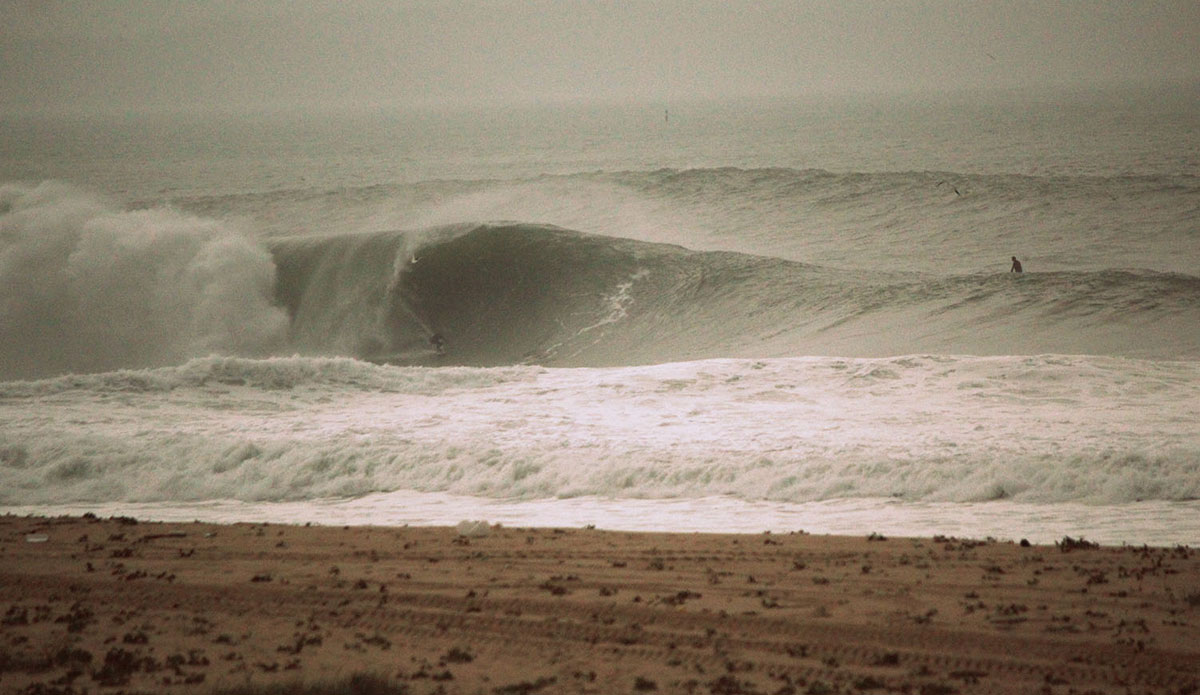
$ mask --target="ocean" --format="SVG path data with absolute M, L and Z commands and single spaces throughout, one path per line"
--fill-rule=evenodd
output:
M 1192 87 L 1044 93 L 943 94 L 447 109 L 9 117 L 0 132 L 0 513 L 93 513 L 155 519 L 347 524 L 450 524 L 478 518 L 509 525 L 570 525 L 629 530 L 929 534 L 1055 541 L 1067 535 L 1109 543 L 1200 544 L 1200 92 Z

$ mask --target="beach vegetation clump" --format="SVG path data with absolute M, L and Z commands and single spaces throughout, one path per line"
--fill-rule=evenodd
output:
M 1063 553 L 1079 550 L 1088 550 L 1095 549 L 1099 547 L 1098 543 L 1086 541 L 1083 537 L 1076 539 L 1069 536 L 1065 536 L 1062 540 L 1056 544 Z
M 454 647 L 449 650 L 442 658 L 443 662 L 456 664 L 469 663 L 474 660 L 474 655 L 467 650 Z
M 312 683 L 279 683 L 259 685 L 250 684 L 216 691 L 215 695 L 406 695 L 410 692 L 407 685 L 400 683 L 391 683 L 385 678 L 370 674 L 354 674 L 344 681 Z

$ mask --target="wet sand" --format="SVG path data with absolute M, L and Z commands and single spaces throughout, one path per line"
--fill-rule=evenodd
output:
M 0 517 L 0 693 L 206 693 L 249 684 L 339 682 L 358 674 L 373 674 L 411 693 L 916 693 L 1200 693 L 1200 554 L 1188 548 L 1095 547 L 1077 543 L 1023 547 L 1020 543 L 933 538 L 628 533 L 583 529 L 492 528 L 484 537 L 466 537 L 453 528 L 318 527 L 147 523 L 126 519 Z

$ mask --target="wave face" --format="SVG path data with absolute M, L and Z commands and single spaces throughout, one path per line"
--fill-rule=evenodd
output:
M 604 369 L 494 368 L 395 368 L 342 358 L 201 358 L 177 367 L 0 383 L 0 505 L 80 502 L 225 500 L 312 500 L 394 490 L 438 491 L 479 497 L 533 499 L 587 496 L 696 499 L 717 496 L 793 502 L 847 498 L 890 498 L 910 502 L 1011 500 L 1030 503 L 1177 501 L 1200 499 L 1200 362 L 1163 362 L 1089 356 L 974 357 L 935 355 L 875 359 L 820 357 L 755 360 L 714 360 Z
M 873 357 L 914 353 L 977 354 L 1078 353 L 1172 359 L 1200 357 L 1200 277 L 1140 270 L 944 276 L 840 270 L 741 253 L 693 251 L 674 246 L 592 235 L 547 226 L 510 223 L 448 227 L 417 233 L 396 232 L 280 240 L 271 243 L 278 270 L 278 296 L 291 315 L 291 346 L 310 354 L 342 354 L 391 363 L 489 366 L 524 363 L 558 366 L 617 366 L 722 357 L 768 357 L 814 355 Z M 436 356 L 427 341 L 435 332 L 446 337 L 446 355 Z

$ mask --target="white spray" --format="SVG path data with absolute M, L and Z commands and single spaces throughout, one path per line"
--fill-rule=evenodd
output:
M 270 253 L 259 243 L 225 223 L 187 215 L 171 209 L 125 211 L 93 195 L 64 184 L 50 182 L 32 187 L 0 185 L 0 379 L 40 377 L 59 373 L 176 364 L 188 358 L 212 353 L 264 355 L 283 344 L 287 321 L 284 311 L 272 305 L 275 270 Z

